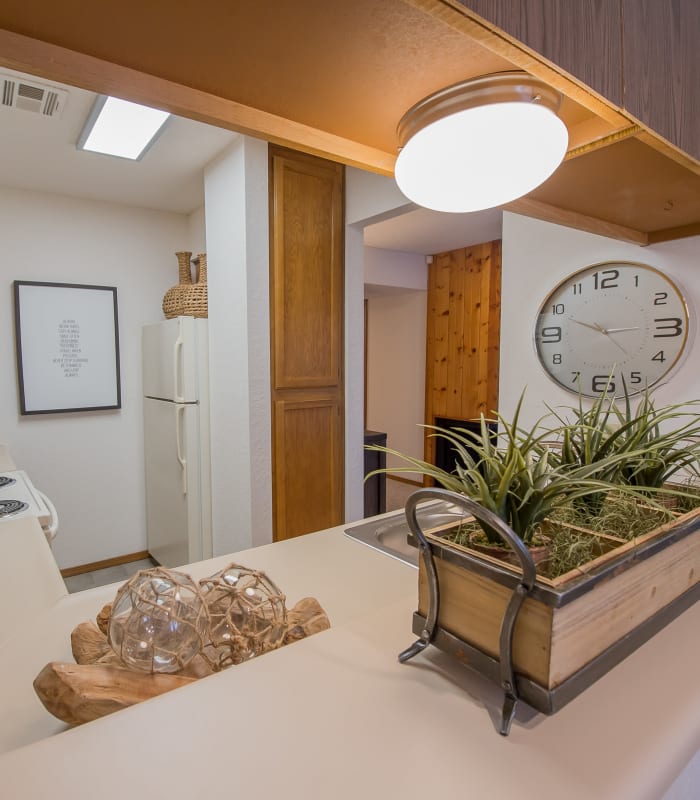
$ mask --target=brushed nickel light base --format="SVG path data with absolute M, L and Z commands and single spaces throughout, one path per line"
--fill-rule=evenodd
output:
M 567 128 L 557 114 L 562 95 L 539 79 L 521 71 L 508 71 L 464 81 L 440 90 L 418 102 L 401 119 L 396 130 L 400 146 L 395 171 L 396 180 L 403 193 L 417 204 L 440 211 L 467 212 L 498 206 L 524 195 L 546 180 L 563 160 L 568 144 Z

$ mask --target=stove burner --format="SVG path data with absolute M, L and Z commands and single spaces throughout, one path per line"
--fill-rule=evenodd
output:
M 5 475 L 0 475 L 0 488 L 10 486 L 17 482 L 14 478 Z
M 0 500 L 0 519 L 14 515 L 23 512 L 29 508 L 28 504 L 22 501 L 16 500 Z

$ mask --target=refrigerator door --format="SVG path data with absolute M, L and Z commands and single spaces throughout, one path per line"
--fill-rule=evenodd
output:
M 200 398 L 200 385 L 206 378 L 206 371 L 208 360 L 208 333 L 207 320 L 191 317 L 178 317 L 144 327 L 142 333 L 143 367 L 143 396 L 183 403 L 199 402 Z
M 201 560 L 209 548 L 203 548 L 203 524 L 202 493 L 199 454 L 199 406 L 192 404 L 177 404 L 144 397 L 144 424 L 146 483 L 147 543 L 150 554 L 164 567 L 175 567 Z

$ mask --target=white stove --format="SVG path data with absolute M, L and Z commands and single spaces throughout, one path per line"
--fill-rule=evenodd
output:
M 13 470 L 0 473 L 0 527 L 4 520 L 27 516 L 35 516 L 43 528 L 49 542 L 55 537 L 58 526 L 58 520 L 54 506 L 45 495 L 36 488 L 23 470 Z

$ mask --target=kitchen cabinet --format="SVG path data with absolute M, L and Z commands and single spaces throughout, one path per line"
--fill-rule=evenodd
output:
M 696 159 L 700 159 L 700 3 L 696 0 L 622 0 L 622 39 L 625 85 L 624 106 L 634 117 Z
M 582 2 L 563 0 L 458 0 L 461 4 L 578 79 L 618 107 L 627 111 L 643 124 L 694 158 L 700 161 L 700 127 L 697 123 L 700 107 L 700 5 L 696 0 L 589 0 Z
M 343 498 L 344 477 L 343 280 L 343 195 L 344 167 L 336 163 L 277 147 L 270 147 L 270 214 L 271 248 L 270 287 L 273 507 L 275 540 L 286 539 L 340 523 L 344 517 Z
M 620 33 L 620 0 L 589 0 L 585 2 L 566 0 L 459 0 L 462 4 L 563 69 L 620 107 L 623 101 L 622 48 Z

